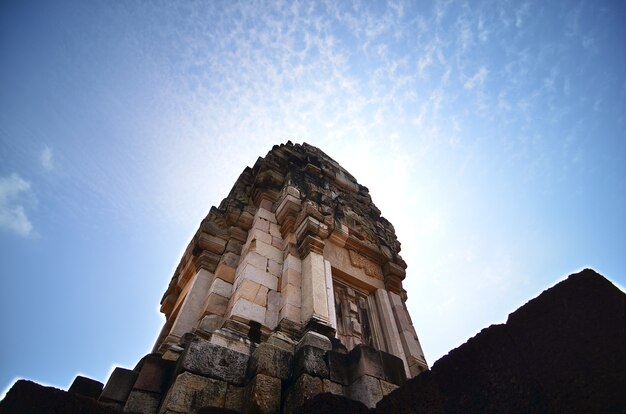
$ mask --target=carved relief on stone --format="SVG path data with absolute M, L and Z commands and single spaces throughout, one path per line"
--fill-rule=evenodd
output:
M 359 344 L 363 344 L 377 348 L 379 348 L 374 331 L 373 320 L 376 316 L 375 312 L 372 308 L 367 294 L 335 280 L 333 280 L 333 286 L 338 338 L 349 350 Z
M 352 250 L 349 250 L 349 254 L 350 260 L 353 266 L 363 269 L 367 275 L 375 278 L 383 281 L 383 276 L 382 271 L 379 265 L 370 260 L 356 252 Z

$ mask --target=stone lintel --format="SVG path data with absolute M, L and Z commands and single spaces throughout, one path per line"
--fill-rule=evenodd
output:
M 341 224 L 337 225 L 336 222 L 334 230 L 329 236 L 329 240 L 336 245 L 340 247 L 344 247 L 349 236 L 349 231 L 345 225 Z
M 378 264 L 382 263 L 384 258 L 379 247 L 371 243 L 361 240 L 360 240 L 353 235 L 351 235 L 346 239 L 345 246 L 348 250 L 354 251 Z

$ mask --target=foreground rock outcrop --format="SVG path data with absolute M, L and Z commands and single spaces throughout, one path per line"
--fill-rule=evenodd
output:
M 592 270 L 585 269 L 552 287 L 511 314 L 506 324 L 490 326 L 434 364 L 431 370 L 410 381 L 381 401 L 377 407 L 377 412 L 416 413 L 621 413 L 626 409 L 626 295 L 606 279 Z

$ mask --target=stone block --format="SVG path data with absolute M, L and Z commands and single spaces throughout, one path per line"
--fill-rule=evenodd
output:
M 81 376 L 77 376 L 73 382 L 68 390 L 69 393 L 76 394 L 95 399 L 99 398 L 103 390 L 103 385 L 101 382 L 85 377 Z
M 283 265 L 284 270 L 289 269 L 293 270 L 298 273 L 301 273 L 301 259 L 291 254 L 290 254 L 285 257 Z
M 184 372 L 178 376 L 165 397 L 159 412 L 160 414 L 171 413 L 189 413 L 198 408 L 207 406 L 216 407 L 224 407 L 227 387 L 226 382 L 193 374 L 189 372 Z
M 235 287 L 235 291 L 233 299 L 234 303 L 235 302 L 242 298 L 248 300 L 252 302 L 254 301 L 261 286 L 262 285 L 255 281 L 248 279 L 241 279 Z
M 198 243 L 201 248 L 207 250 L 212 253 L 220 255 L 224 252 L 226 245 L 226 240 L 206 233 L 201 233 L 198 240 Z
M 162 359 L 172 361 L 177 361 L 180 356 L 184 350 L 183 348 L 176 345 L 169 345 L 167 350 L 163 353 L 162 358 Z
M 408 317 L 408 313 L 401 307 L 394 306 L 393 309 L 399 331 L 411 331 L 412 327 Z
M 257 228 L 252 228 L 248 233 L 247 242 L 246 240 L 246 245 L 250 244 L 253 240 L 257 240 L 265 243 L 270 244 L 272 243 L 272 236 L 267 232 Z
M 389 382 L 382 380 L 380 380 L 381 389 L 383 396 L 385 396 L 389 394 L 399 387 L 399 386 Z
M 245 399 L 246 403 L 245 412 L 259 414 L 271 414 L 279 412 L 281 399 L 281 379 L 258 373 L 245 388 Z
M 230 239 L 227 244 L 226 246 L 225 253 L 232 253 L 238 255 L 240 255 L 243 247 L 242 243 L 244 243 L 246 239 L 245 235 L 245 231 L 244 234 L 243 240 Z
M 400 332 L 400 338 L 404 349 L 406 354 L 413 356 L 417 357 L 421 357 L 421 350 L 416 339 L 415 335 L 412 330 L 410 331 L 404 331 Z
M 255 229 L 261 230 L 261 231 L 269 234 L 269 221 L 262 219 L 257 219 L 253 221 L 252 228 Z
M 281 237 L 272 237 L 271 244 L 274 247 L 282 251 L 284 247 L 284 243 Z
M 285 269 L 282 274 L 281 287 L 282 288 L 290 284 L 294 286 L 300 290 L 301 286 L 301 275 L 298 271 L 291 269 Z
M 285 304 L 281 309 L 279 316 L 279 320 L 287 319 L 298 324 L 302 323 L 301 322 L 301 308 L 290 304 Z
M 255 215 L 255 219 L 262 219 L 275 224 L 277 223 L 275 216 L 275 214 L 268 210 L 263 208 L 258 208 L 256 213 Z
M 227 388 L 224 408 L 237 412 L 242 413 L 244 412 L 244 394 L 245 388 L 243 387 L 234 386 L 229 384 Z
M 257 239 L 251 241 L 249 245 L 249 252 L 256 252 L 264 257 L 275 261 L 281 263 L 283 262 L 283 254 L 282 250 L 278 248 L 271 245 L 271 243 L 266 243 Z
M 296 346 L 296 350 L 304 346 L 313 346 L 321 349 L 325 351 L 332 350 L 332 344 L 329 338 L 323 335 L 313 331 L 307 331 L 302 337 Z
M 211 333 L 221 328 L 224 322 L 224 317 L 217 315 L 205 315 L 199 324 L 198 328 L 206 332 Z
M 205 314 L 213 314 L 221 316 L 225 314 L 228 304 L 228 299 L 220 295 L 214 293 L 210 293 L 207 298 L 206 303 L 205 310 Z
M 337 395 L 343 395 L 343 388 L 342 384 L 334 382 L 328 379 L 323 379 L 323 392 L 325 392 Z
M 366 375 L 381 379 L 384 378 L 384 374 L 381 355 L 379 351 L 371 347 L 360 344 L 355 347 L 348 355 L 348 370 L 350 383 L 352 383 L 362 376 Z
M 271 223 L 270 221 L 270 235 L 274 237 L 281 237 L 282 239 L 282 236 L 280 232 L 280 227 L 275 223 Z
M 209 340 L 212 344 L 223 347 L 227 348 L 236 352 L 246 355 L 250 355 L 251 342 L 249 339 L 241 337 L 240 335 L 231 333 L 230 331 L 223 329 L 219 329 L 212 334 Z M 225 320 L 225 325 L 230 321 Z
M 322 379 L 311 376 L 307 374 L 301 374 L 289 389 L 286 396 L 284 412 L 288 414 L 291 413 L 297 413 L 299 408 L 306 401 L 323 392 L 323 386 Z
M 174 362 L 162 359 L 160 355 L 155 355 L 151 354 L 143 358 L 141 362 L 141 366 L 137 378 L 133 387 L 134 390 L 138 390 L 162 394 L 166 391 L 169 384 L 176 365 Z
M 234 240 L 244 244 L 247 237 L 247 231 L 242 228 L 235 226 L 231 226 L 230 228 L 229 226 L 228 235 L 232 238 L 229 240 Z
M 206 340 L 198 338 L 194 338 L 190 343 L 181 358 L 181 369 L 193 373 L 203 375 L 230 383 L 236 385 L 242 385 L 244 381 L 248 360 L 248 355 L 211 343 Z
M 241 322 L 247 323 L 249 321 L 255 321 L 261 324 L 265 323 L 266 308 L 264 307 L 242 298 L 239 298 L 234 304 L 231 310 L 230 315 L 237 320 Z
M 384 375 L 382 379 L 391 383 L 398 385 L 398 386 L 404 384 L 406 381 L 406 372 L 403 360 L 395 355 L 390 354 L 386 352 L 380 351 L 380 354 L 383 367 L 383 373 Z
M 241 262 L 243 264 L 248 264 L 253 266 L 263 271 L 267 270 L 268 266 L 268 259 L 262 256 L 256 252 L 247 252 L 244 256 Z
M 219 263 L 215 271 L 215 277 L 224 281 L 232 284 L 235 279 L 236 269 L 225 265 L 223 263 Z
M 240 256 L 237 254 L 231 252 L 227 252 L 222 255 L 215 272 L 215 277 L 219 278 L 229 283 L 233 283 L 234 278 L 236 269 L 239 263 Z
M 304 346 L 297 347 L 294 359 L 294 365 L 293 374 L 295 378 L 304 373 L 321 378 L 329 378 L 329 369 L 325 359 L 326 350 L 315 347 L 315 346 L 306 345 Z
M 286 350 L 277 347 L 266 342 L 259 345 L 250 357 L 248 365 L 248 378 L 252 378 L 255 374 L 261 374 L 270 376 L 285 380 L 290 377 L 293 359 L 293 354 Z
M 273 202 L 266 198 L 262 198 L 259 203 L 259 207 L 269 211 L 273 210 Z
M 161 400 L 161 394 L 137 390 L 132 390 L 124 407 L 124 411 L 128 412 L 146 414 L 156 414 Z
M 382 399 L 383 395 L 379 379 L 368 375 L 363 375 L 346 388 L 346 395 L 353 400 L 360 401 L 369 408 L 374 408 L 378 402 Z
M 232 284 L 225 281 L 219 278 L 215 278 L 209 289 L 209 294 L 214 293 L 226 298 L 230 298 L 232 293 Z
M 237 225 L 242 228 L 241 229 L 245 230 L 249 230 L 252 226 L 253 224 L 253 220 L 254 216 L 248 212 L 247 211 L 243 211 L 238 220 Z
M 329 377 L 331 381 L 345 385 L 349 385 L 348 366 L 348 358 L 347 354 L 345 354 L 333 351 L 327 351 L 326 357 L 328 362 L 329 370 Z
M 277 261 L 267 259 L 267 269 L 273 276 L 280 277 L 282 276 L 282 263 L 277 262 Z
M 267 298 L 269 290 L 266 286 L 260 286 L 254 299 L 253 302 L 254 303 L 260 306 L 267 308 Z
M 267 309 L 266 314 L 265 325 L 270 329 L 275 329 L 278 323 L 279 313 L 281 298 L 281 293 L 274 291 L 269 291 L 267 297 Z
M 293 285 L 289 284 L 281 291 L 281 295 L 284 299 L 284 303 L 295 306 L 299 308 L 301 307 L 301 293 L 299 288 Z
M 238 284 L 245 280 L 251 280 L 265 286 L 271 290 L 278 290 L 278 278 L 265 270 L 259 269 L 249 264 L 245 264 L 241 271 L 238 271 L 239 275 L 236 275 L 235 289 L 238 289 Z
M 291 338 L 283 332 L 279 331 L 276 331 L 271 334 L 267 340 L 267 344 L 273 345 L 286 351 L 292 354 L 295 352 L 295 344 Z
M 116 367 L 109 378 L 100 396 L 99 401 L 106 402 L 114 402 L 121 403 L 122 407 L 124 405 L 130 393 L 137 378 L 138 373 L 134 371 L 119 367 Z

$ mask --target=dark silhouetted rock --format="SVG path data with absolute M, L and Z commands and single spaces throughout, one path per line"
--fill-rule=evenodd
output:
M 322 393 L 305 402 L 298 410 L 298 414 L 368 414 L 372 412 L 362 403 L 345 397 L 329 393 Z
M 435 363 L 431 370 L 410 381 L 377 404 L 377 412 L 412 413 L 492 413 L 513 412 L 536 413 L 623 413 L 626 408 L 626 295 L 603 277 L 592 270 L 586 269 L 549 289 L 510 315 L 506 324 L 489 327 Z
M 99 403 L 93 399 L 76 394 L 67 392 L 51 387 L 46 387 L 27 380 L 19 380 L 14 384 L 0 403 L 0 414 L 39 414 L 43 413 L 50 414 L 63 414 L 67 413 L 76 414 L 122 414 L 123 411 Z
M 68 390 L 69 393 L 77 394 L 95 399 L 98 399 L 102 391 L 104 386 L 101 382 L 85 377 L 81 376 L 77 376 Z

